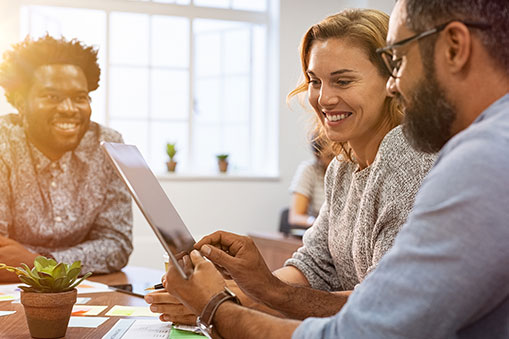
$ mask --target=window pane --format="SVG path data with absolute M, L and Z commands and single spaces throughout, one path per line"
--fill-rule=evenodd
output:
M 152 104 L 151 109 L 151 116 L 155 118 L 168 119 L 183 119 L 187 120 L 189 115 L 189 76 L 188 71 L 175 71 L 169 70 L 155 69 L 152 70 L 151 87 L 151 100 Z
M 265 30 L 260 30 L 256 25 L 240 22 L 203 19 L 196 19 L 193 23 L 193 33 L 195 37 L 195 86 L 194 110 L 193 147 L 193 158 L 196 164 L 209 170 L 216 170 L 215 155 L 219 153 L 230 153 L 232 169 L 250 170 L 253 154 L 251 150 L 254 135 L 260 135 L 253 132 L 251 124 L 253 120 L 252 114 L 254 103 L 265 114 L 264 93 L 257 88 L 253 88 L 253 77 L 257 78 L 257 84 L 263 84 L 266 75 L 265 60 Z M 263 114 L 257 121 L 257 129 L 267 130 L 263 123 L 266 118 Z M 254 71 L 253 64 L 256 64 L 256 75 Z M 214 159 L 214 164 L 210 164 L 210 159 Z M 263 60 L 253 60 L 258 57 Z M 256 93 L 256 97 L 251 96 Z
M 193 32 L 195 43 L 195 59 L 196 75 L 199 77 L 215 75 L 225 72 L 245 72 L 249 69 L 250 49 L 251 45 L 249 31 L 251 25 L 244 23 L 229 21 L 202 19 L 196 19 L 193 23 Z
M 262 11 L 266 11 L 267 9 L 267 1 L 265 0 L 232 0 L 232 8 L 234 9 L 245 10 Z
M 229 160 L 231 167 L 238 170 L 246 170 L 249 168 L 250 150 L 250 136 L 248 124 L 229 124 L 224 127 L 224 144 L 227 145 L 225 153 L 230 153 Z
M 28 18 L 28 24 L 20 30 L 23 37 L 29 34 L 33 37 L 42 37 L 47 33 L 52 36 L 58 37 L 63 36 L 69 39 L 76 38 L 86 44 L 103 47 L 105 43 L 106 15 L 103 11 L 86 9 L 81 9 L 47 6 L 26 6 L 23 11 Z M 91 21 L 95 24 L 90 25 Z
M 200 124 L 196 123 L 192 132 L 194 137 L 192 154 L 194 167 L 190 170 L 197 172 L 204 171 L 204 172 L 217 171 L 217 160 L 216 155 L 222 153 L 227 153 L 221 139 L 222 131 L 219 125 L 213 124 Z
M 148 150 L 149 150 L 147 142 L 148 138 L 148 123 L 140 121 L 126 121 L 119 119 L 112 119 L 110 122 L 110 126 L 114 129 L 121 133 L 125 143 L 130 144 L 136 145 L 146 160 L 148 160 L 149 153 Z
M 211 76 L 218 75 L 221 70 L 221 36 L 217 33 L 203 33 L 195 36 L 195 72 L 198 77 Z
M 195 103 L 194 116 L 195 120 L 200 123 L 209 122 L 216 122 L 220 120 L 221 116 L 221 98 L 222 88 L 220 79 L 216 78 L 207 78 L 205 79 L 196 80 L 195 94 L 196 96 L 194 102 Z
M 189 19 L 183 18 L 164 16 L 152 16 L 152 38 L 151 42 L 152 50 L 151 57 L 153 65 L 158 66 L 183 67 L 189 67 Z
M 211 7 L 222 8 L 228 8 L 229 6 L 230 0 L 194 0 L 194 4 L 197 6 Z
M 223 57 L 224 73 L 229 74 L 248 73 L 250 69 L 251 41 L 249 28 L 245 27 L 237 27 L 224 32 L 223 36 L 224 48 Z
M 188 143 L 188 123 L 170 122 L 161 122 L 159 121 L 151 123 L 150 128 L 151 132 L 150 135 L 151 167 L 154 171 L 159 173 L 167 171 L 166 163 L 169 159 L 166 153 L 166 143 L 169 142 L 176 143 L 176 148 L 177 152 L 174 160 L 178 163 L 177 168 L 177 172 L 183 172 L 187 167 L 188 151 L 187 147 Z
M 224 92 L 223 91 L 224 99 L 223 97 L 224 107 L 224 115 L 223 119 L 225 123 L 232 122 L 242 122 L 249 126 L 250 106 L 250 94 L 249 77 L 245 76 L 230 76 L 225 79 Z
M 142 68 L 111 66 L 110 71 L 109 96 L 110 94 L 109 109 L 110 116 L 114 118 L 135 118 L 144 119 L 148 118 L 148 69 Z
M 212 124 L 196 124 L 194 131 L 195 140 L 194 138 L 193 152 L 195 163 L 195 169 L 199 171 L 217 171 L 217 161 L 216 154 L 225 153 L 229 154 L 229 161 L 232 169 L 245 170 L 249 169 L 250 147 L 250 137 L 248 125 L 240 124 L 220 125 Z
M 266 101 L 254 98 L 264 98 L 268 97 L 267 73 L 266 44 L 266 30 L 264 26 L 259 25 L 253 27 L 253 41 L 252 85 L 251 94 L 253 98 L 251 105 L 251 121 L 250 125 L 252 133 L 252 169 L 263 171 L 268 169 L 263 167 L 267 158 L 271 158 L 270 153 L 277 148 L 273 146 L 277 144 L 277 140 L 267 137 L 274 134 L 270 129 L 276 127 L 272 125 L 277 125 L 277 118 L 270 115 Z M 266 122 L 271 120 L 271 124 Z
M 92 120 L 101 124 L 106 124 L 106 109 L 105 82 L 103 78 L 99 82 L 99 88 L 91 93 L 90 91 L 92 115 L 91 118 Z
M 149 37 L 149 16 L 144 14 L 138 14 L 118 12 L 112 12 L 110 16 L 110 63 L 133 65 L 148 65 Z

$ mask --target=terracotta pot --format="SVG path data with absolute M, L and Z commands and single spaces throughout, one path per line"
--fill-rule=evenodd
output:
M 178 162 L 173 161 L 169 161 L 165 164 L 167 164 L 167 168 L 169 172 L 175 172 L 176 167 L 177 163 Z
M 223 173 L 227 172 L 228 166 L 228 161 L 226 160 L 218 160 L 219 171 Z
M 20 300 L 23 305 L 30 333 L 33 338 L 59 338 L 65 336 L 72 310 L 77 298 L 77 290 L 74 289 L 70 291 L 57 293 L 38 293 L 21 291 L 21 296 Z

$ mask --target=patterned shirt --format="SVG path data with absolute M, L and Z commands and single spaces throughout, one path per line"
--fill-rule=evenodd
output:
M 71 263 L 76 260 L 81 260 L 84 272 L 107 273 L 117 271 L 126 265 L 132 249 L 132 219 L 131 198 L 125 186 L 99 147 L 101 141 L 122 142 L 120 133 L 92 122 L 76 149 L 65 153 L 60 159 L 53 161 L 49 159 L 27 140 L 24 129 L 17 114 L 0 116 L 0 235 L 14 239 L 30 250 L 43 255 L 49 255 L 62 262 Z

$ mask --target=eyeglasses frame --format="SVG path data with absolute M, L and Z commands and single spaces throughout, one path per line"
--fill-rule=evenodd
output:
M 481 29 L 487 29 L 491 27 L 491 25 L 485 23 L 481 23 L 469 22 L 453 19 L 428 30 L 414 35 L 408 38 L 404 39 L 382 48 L 378 48 L 376 52 L 382 60 L 386 68 L 391 77 L 398 78 L 397 74 L 398 74 L 401 64 L 403 56 L 400 57 L 394 60 L 394 56 L 393 49 L 406 45 L 410 43 L 440 32 L 446 28 L 450 23 L 457 21 L 462 23 L 466 26 Z M 392 64 L 392 62 L 397 62 L 397 66 L 391 69 L 389 61 L 390 59 Z

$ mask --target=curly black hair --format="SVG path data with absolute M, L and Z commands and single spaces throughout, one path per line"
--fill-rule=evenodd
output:
M 3 61 L 0 65 L 0 86 L 4 88 L 6 97 L 9 103 L 15 106 L 15 95 L 18 93 L 25 97 L 32 84 L 34 70 L 43 65 L 58 64 L 70 64 L 80 67 L 86 76 L 89 92 L 99 88 L 100 70 L 97 60 L 97 50 L 90 46 L 86 46 L 76 39 L 73 39 L 69 41 L 64 38 L 55 39 L 47 34 L 47 35 L 34 41 L 29 35 L 22 41 L 13 45 L 11 50 L 6 51 L 3 55 Z

